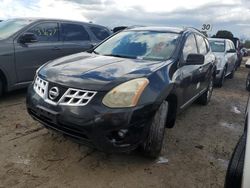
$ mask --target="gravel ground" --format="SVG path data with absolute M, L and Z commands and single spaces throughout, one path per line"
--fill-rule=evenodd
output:
M 234 80 L 227 79 L 223 88 L 215 88 L 211 102 L 208 106 L 202 106 L 195 104 L 178 116 L 176 124 L 173 129 L 166 129 L 166 137 L 160 161 L 154 161 L 144 158 L 137 151 L 131 154 L 109 155 L 86 147 L 78 144 L 58 134 L 52 134 L 42 127 L 36 122 L 30 118 L 26 111 L 25 104 L 25 89 L 8 94 L 0 100 L 0 187 L 92 187 L 96 188 L 111 187 L 129 187 L 134 188 L 141 187 L 145 188 L 150 187 L 163 187 L 184 188 L 223 187 L 226 170 L 230 156 L 243 130 L 245 108 L 247 101 L 248 93 L 245 89 L 245 81 L 248 71 L 243 66 L 236 72 Z

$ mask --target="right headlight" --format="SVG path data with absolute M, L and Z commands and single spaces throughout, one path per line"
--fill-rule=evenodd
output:
M 140 78 L 132 80 L 119 85 L 106 94 L 102 101 L 104 105 L 105 105 L 111 108 L 117 108 L 132 107 L 136 106 L 139 100 L 142 93 L 148 84 L 149 82 L 150 81 L 146 78 Z

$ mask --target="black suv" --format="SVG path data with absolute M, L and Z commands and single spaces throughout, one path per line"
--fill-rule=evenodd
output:
M 66 20 L 48 19 L 26 18 L 20 18 L 18 19 L 11 19 L 0 22 L 0 97 L 3 91 L 9 91 L 28 86 L 33 80 L 36 70 L 42 65 L 48 61 L 51 60 L 68 55 L 81 52 L 88 50 L 112 34 L 107 28 L 99 25 L 89 23 Z
M 29 88 L 27 98 L 27 110 L 32 117 L 42 123 L 46 128 L 50 128 L 63 133 L 106 152 L 126 152 L 140 147 L 147 156 L 157 157 L 161 151 L 165 127 L 173 127 L 176 119 L 176 114 L 196 100 L 205 105 L 210 101 L 213 89 L 213 84 L 216 68 L 214 64 L 215 57 L 211 51 L 207 38 L 195 29 L 184 29 L 161 27 L 142 27 L 138 28 L 127 29 L 112 36 L 87 53 L 80 53 L 58 59 L 48 63 L 39 69 L 33 83 Z

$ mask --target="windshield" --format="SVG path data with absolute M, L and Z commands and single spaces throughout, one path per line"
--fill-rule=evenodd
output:
M 101 55 L 121 57 L 139 59 L 151 60 L 155 60 L 159 61 L 169 59 L 172 55 L 174 51 L 177 44 L 179 35 L 175 33 L 160 32 L 150 31 L 125 31 L 115 35 L 103 43 L 94 50 L 94 53 L 101 54 Z
M 0 39 L 4 39 L 9 37 L 18 31 L 32 22 L 31 20 L 11 19 L 13 20 L 8 20 L 0 22 Z
M 224 41 L 209 41 L 211 48 L 213 52 L 224 52 L 225 50 L 225 45 Z

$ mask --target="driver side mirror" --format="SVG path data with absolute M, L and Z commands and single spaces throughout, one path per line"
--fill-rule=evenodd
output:
M 32 33 L 25 33 L 19 38 L 19 42 L 24 44 L 27 43 L 34 43 L 38 41 L 36 35 Z
M 186 65 L 200 65 L 204 64 L 205 59 L 204 55 L 200 54 L 189 54 L 187 57 L 185 66 Z
M 248 63 L 246 63 L 245 66 L 246 68 L 250 68 L 250 64 Z
M 225 52 L 229 53 L 235 53 L 237 51 L 235 49 L 231 49 Z

